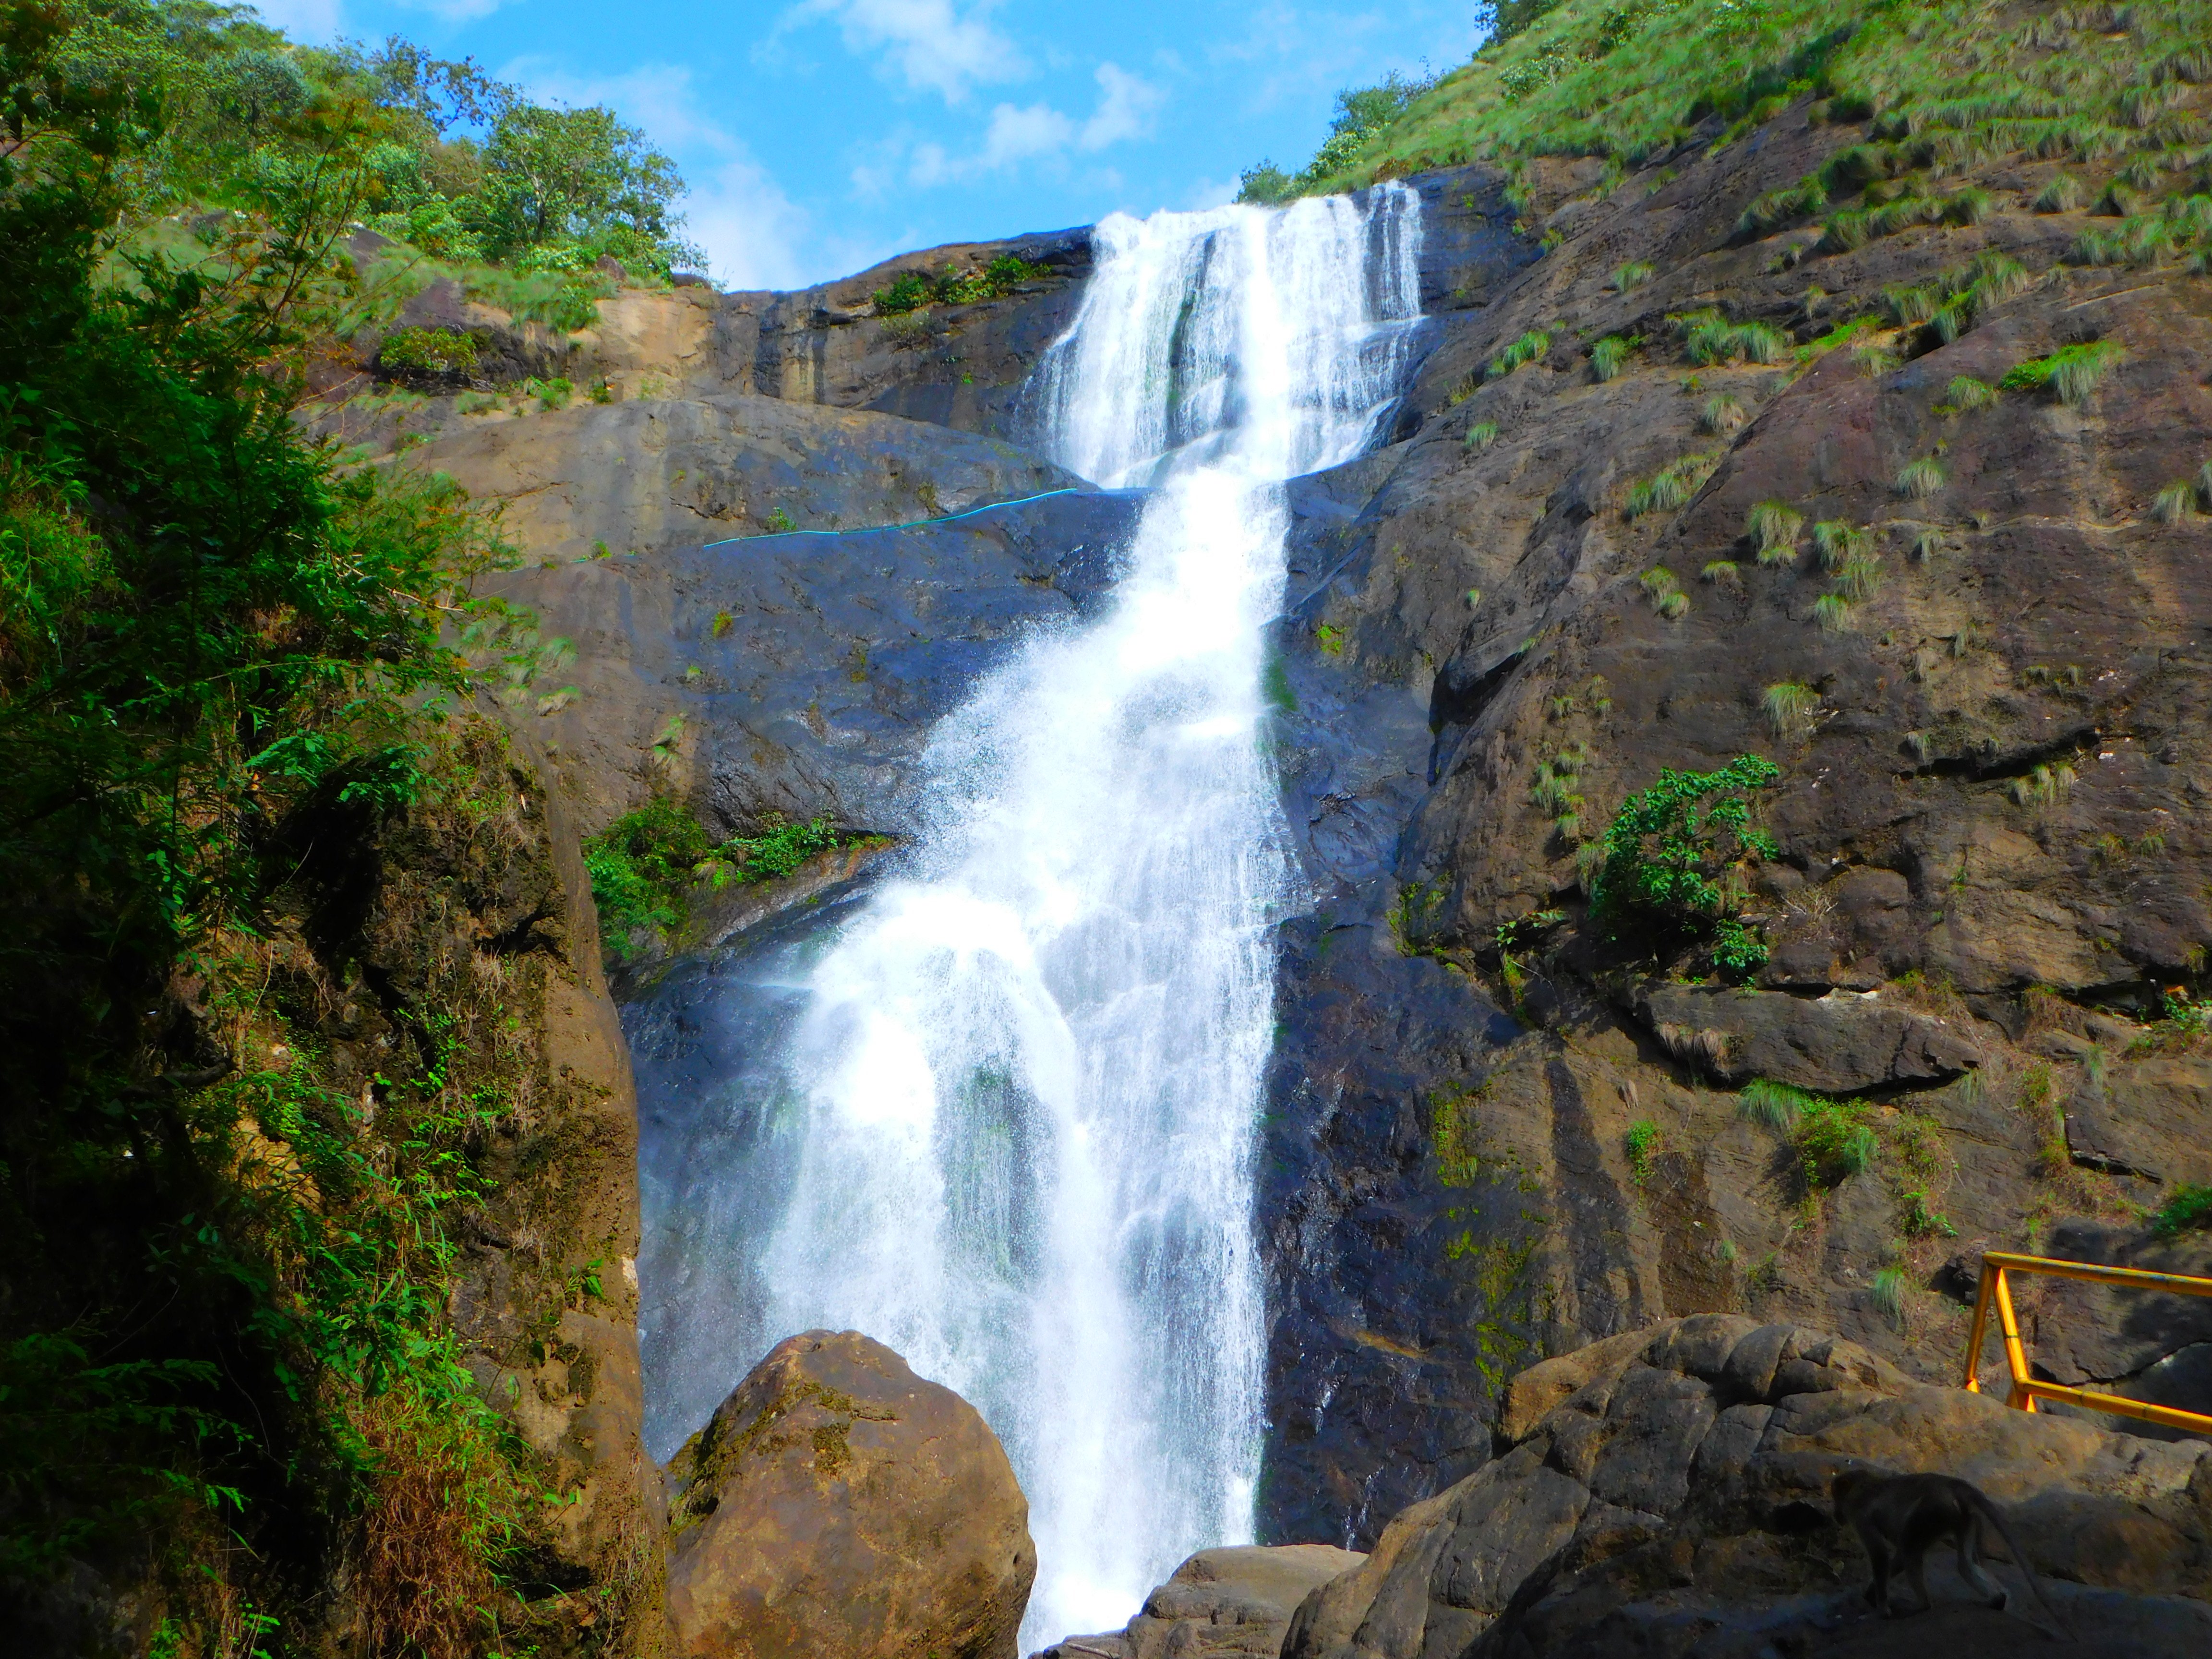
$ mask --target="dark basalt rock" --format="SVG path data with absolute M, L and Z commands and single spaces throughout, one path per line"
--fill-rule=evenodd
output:
M 1737 1085 L 1753 1078 L 1770 1079 L 1830 1095 L 1942 1082 L 1979 1065 L 1983 1057 L 1969 1036 L 1942 1020 L 1885 1002 L 1873 993 L 1833 992 L 1816 999 L 1732 987 L 1656 981 L 1637 985 L 1629 999 L 1636 1018 L 1683 1061 L 1723 1084 Z
M 1284 1643 L 1284 1659 L 1621 1659 L 1666 1654 L 1714 1659 L 1914 1653 L 1939 1635 L 1945 1652 L 1998 1659 L 2018 1651 L 2030 1625 L 1961 1598 L 1940 1552 L 1927 1564 L 1940 1610 L 1903 1626 L 1887 1625 L 1865 1602 L 1866 1560 L 1850 1532 L 1834 1524 L 1828 1486 L 1850 1464 L 1963 1475 L 2002 1504 L 2050 1598 L 2082 1638 L 2071 1650 L 2106 1656 L 2183 1656 L 2212 1644 L 2212 1613 L 2201 1598 L 2212 1563 L 2212 1450 L 2199 1442 L 2166 1447 L 2007 1407 L 1989 1397 L 1914 1383 L 1856 1345 L 1794 1325 L 1709 1314 L 1668 1323 L 1548 1360 L 1515 1378 L 1508 1395 L 1501 1459 L 1395 1517 L 1365 1563 L 1307 1597 Z
M 541 632 L 573 641 L 575 699 L 544 714 L 537 728 L 552 740 L 553 763 L 591 805 L 586 819 L 599 823 L 624 808 L 637 781 L 671 774 L 720 826 L 751 829 L 777 813 L 796 821 L 826 814 L 846 829 L 896 835 L 909 827 L 916 760 L 933 724 L 1024 637 L 1083 617 L 1106 594 L 1141 503 L 1136 494 L 1071 490 L 902 529 L 756 537 L 732 543 L 520 572 L 500 580 L 498 592 L 538 613 Z

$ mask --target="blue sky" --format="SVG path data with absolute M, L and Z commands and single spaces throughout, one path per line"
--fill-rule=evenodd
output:
M 689 223 L 723 287 L 795 287 L 856 270 L 900 251 L 1091 222 L 1109 211 L 1208 205 L 1232 196 L 1239 171 L 1266 155 L 1294 170 L 1324 137 L 1335 90 L 1462 62 L 1476 44 L 1472 0 L 1310 0 L 1279 4 L 1231 0 L 1119 0 L 1112 5 L 1030 0 L 260 0 L 261 15 L 302 41 L 404 34 L 444 57 L 473 56 L 490 71 L 554 100 L 610 104 L 678 161 L 690 185 Z

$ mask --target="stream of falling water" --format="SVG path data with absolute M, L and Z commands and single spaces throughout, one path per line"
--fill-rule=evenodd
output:
M 915 848 L 808 966 L 763 1094 L 777 1097 L 752 1167 L 716 1178 L 760 1183 L 742 1239 L 752 1289 L 712 1349 L 723 1372 L 695 1392 L 712 1404 L 775 1340 L 809 1328 L 858 1328 L 975 1402 L 1006 1446 L 1029 1499 L 1041 1565 L 1023 1644 L 1120 1626 L 1188 1552 L 1249 1540 L 1262 1431 L 1263 1301 L 1251 1206 L 1254 1133 L 1274 1013 L 1272 935 L 1290 884 L 1279 805 L 1261 743 L 1265 630 L 1282 599 L 1285 479 L 1357 455 L 1398 389 L 1417 304 L 1418 198 L 1395 185 L 1365 197 L 1104 221 L 1081 311 L 1031 387 L 1054 459 L 1105 485 L 1152 487 L 1110 611 L 1092 625 L 1034 640 L 933 734 Z

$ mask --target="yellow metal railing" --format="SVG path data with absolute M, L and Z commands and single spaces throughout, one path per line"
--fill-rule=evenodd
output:
M 2032 1378 L 2011 1297 L 2007 1273 L 2022 1272 L 2187 1295 L 2212 1296 L 2211 1279 L 1991 1251 L 1984 1253 L 1964 1368 L 1963 1385 L 1967 1391 L 1979 1392 L 1978 1371 L 1990 1310 L 1996 1308 L 2011 1380 L 2008 1405 L 2033 1412 L 2038 1398 L 2062 1401 L 2095 1411 L 2118 1414 L 2212 1435 L 2212 1416 Z

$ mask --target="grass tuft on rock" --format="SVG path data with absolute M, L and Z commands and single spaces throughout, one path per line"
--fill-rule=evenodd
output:
M 1948 480 L 1942 462 L 1934 457 L 1923 457 L 1911 462 L 1899 471 L 1894 482 L 1895 492 L 1907 499 L 1920 500 L 1931 496 L 1942 489 Z
M 1780 501 L 1769 501 L 1757 504 L 1747 515 L 1747 532 L 1753 543 L 1759 564 L 1766 566 L 1794 562 L 1804 524 L 1803 516 Z
M 1784 682 L 1767 686 L 1761 695 L 1760 708 L 1772 731 L 1778 737 L 1795 738 L 1809 732 L 1818 705 L 1818 696 L 1811 686 L 1801 683 Z
M 1591 349 L 1590 358 L 1594 379 L 1601 383 L 1615 379 L 1625 366 L 1633 349 L 1632 341 L 1620 336 L 1607 336 L 1596 342 Z

